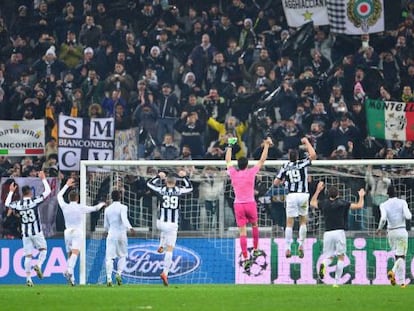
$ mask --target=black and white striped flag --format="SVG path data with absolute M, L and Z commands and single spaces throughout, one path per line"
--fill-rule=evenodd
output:
M 327 0 L 327 6 L 328 16 L 331 32 L 349 34 L 354 35 L 358 35 L 366 33 L 375 33 L 384 31 L 384 5 L 383 0 Z

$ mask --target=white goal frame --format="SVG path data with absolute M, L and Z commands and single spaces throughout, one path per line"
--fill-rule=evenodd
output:
M 86 205 L 86 194 L 87 168 L 93 166 L 95 167 L 102 166 L 165 166 L 210 166 L 214 166 L 225 167 L 226 163 L 224 160 L 142 160 L 82 160 L 80 163 L 80 203 Z M 408 165 L 414 168 L 414 159 L 394 159 L 390 160 L 382 159 L 353 159 L 351 160 L 316 160 L 312 161 L 312 166 L 331 166 L 374 165 L 387 165 L 391 166 L 396 165 Z M 82 285 L 86 285 L 86 215 L 83 219 L 83 236 L 80 257 L 80 270 L 79 283 Z M 270 166 L 279 167 L 288 160 L 267 160 L 264 166 Z M 249 166 L 256 164 L 259 161 L 249 160 Z M 236 161 L 233 162 L 235 165 Z

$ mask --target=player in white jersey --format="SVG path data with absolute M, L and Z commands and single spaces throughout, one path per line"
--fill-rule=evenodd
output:
M 273 183 L 278 186 L 283 182 L 288 193 L 286 197 L 286 226 L 285 230 L 286 250 L 285 254 L 286 258 L 291 257 L 291 245 L 293 241 L 293 231 L 294 219 L 299 216 L 299 221 L 298 256 L 303 259 L 304 255 L 304 251 L 303 244 L 306 238 L 307 232 L 307 220 L 309 205 L 308 178 L 307 167 L 311 165 L 311 161 L 316 159 L 317 156 L 315 151 L 308 139 L 305 137 L 300 140 L 305 146 L 308 153 L 308 157 L 303 159 L 299 159 L 298 150 L 291 150 L 289 153 L 289 162 L 283 165 Z
M 391 285 L 399 284 L 402 288 L 406 288 L 404 271 L 405 263 L 405 258 L 407 253 L 408 243 L 408 233 L 406 229 L 406 220 L 410 220 L 412 216 L 407 204 L 406 200 L 401 199 L 396 197 L 396 192 L 394 186 L 390 185 L 387 190 L 387 193 L 389 197 L 386 201 L 380 204 L 380 212 L 381 216 L 377 231 L 379 234 L 387 221 L 387 233 L 388 239 L 391 249 L 394 253 L 395 259 L 394 265 L 387 275 Z
M 134 234 L 134 230 L 128 219 L 128 207 L 121 203 L 121 192 L 118 190 L 113 190 L 111 194 L 112 204 L 105 208 L 104 219 L 104 228 L 108 233 L 106 241 L 106 264 L 107 286 L 112 286 L 112 272 L 114 265 L 114 260 L 118 258 L 117 265 L 117 271 L 115 277 L 118 285 L 122 285 L 122 273 L 126 265 L 127 249 L 128 245 L 127 232 Z
M 65 277 L 71 286 L 75 286 L 74 270 L 82 243 L 84 229 L 82 223 L 83 216 L 88 213 L 100 210 L 106 204 L 102 202 L 92 207 L 79 204 L 79 195 L 77 191 L 73 189 L 68 194 L 69 203 L 65 202 L 64 197 L 63 197 L 67 190 L 75 185 L 75 179 L 69 178 L 63 188 L 59 192 L 57 196 L 58 202 L 63 214 L 65 221 L 65 226 L 64 237 L 68 259 L 67 264 L 67 269 L 64 274 Z
M 33 268 L 40 279 L 43 278 L 42 265 L 46 258 L 47 252 L 47 244 L 44 236 L 42 230 L 38 208 L 39 204 L 47 198 L 51 192 L 51 190 L 43 171 L 40 171 L 38 175 L 41 179 L 44 186 L 44 192 L 39 196 L 33 197 L 32 187 L 28 186 L 22 186 L 22 199 L 17 201 L 12 202 L 13 193 L 17 188 L 17 186 L 14 182 L 10 184 L 8 195 L 5 202 L 5 206 L 11 208 L 8 213 L 15 212 L 20 216 L 23 247 L 25 256 L 24 265 L 26 276 L 26 286 L 33 287 L 33 282 L 31 278 L 32 260 L 32 255 L 33 249 L 37 249 L 39 252 L 38 260 L 36 264 Z
M 183 195 L 192 192 L 193 188 L 191 182 L 187 179 L 185 170 L 182 170 L 177 174 L 182 178 L 183 186 L 177 186 L 177 179 L 173 176 L 166 176 L 165 172 L 160 172 L 158 175 L 147 182 L 148 187 L 155 192 L 156 192 L 160 199 L 159 214 L 157 221 L 157 227 L 160 231 L 160 246 L 158 250 L 159 254 L 165 251 L 164 260 L 164 269 L 160 276 L 165 286 L 168 286 L 168 274 L 172 263 L 173 251 L 176 244 L 179 220 L 180 206 L 179 198 Z

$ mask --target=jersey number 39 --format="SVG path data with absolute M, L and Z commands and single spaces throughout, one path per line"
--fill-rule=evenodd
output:
M 178 199 L 180 199 L 176 196 L 170 196 L 164 195 L 163 198 L 163 208 L 176 209 L 178 208 Z

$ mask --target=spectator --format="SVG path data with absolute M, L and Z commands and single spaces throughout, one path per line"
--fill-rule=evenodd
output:
M 126 100 L 121 96 L 121 92 L 118 90 L 113 90 L 111 94 L 111 97 L 104 97 L 106 98 L 102 101 L 102 105 L 103 112 L 106 117 L 114 117 L 115 115 L 115 108 L 118 104 L 122 105 L 125 110 L 126 106 Z
M 116 63 L 115 65 L 113 74 L 109 75 L 105 81 L 105 85 L 104 87 L 105 91 L 111 92 L 115 90 L 119 90 L 121 92 L 121 96 L 127 101 L 129 100 L 130 94 L 133 88 L 134 82 L 133 78 L 128 74 L 126 72 L 123 63 Z
M 159 149 L 161 156 L 162 160 L 174 160 L 178 158 L 180 152 L 179 148 L 175 145 L 173 138 L 173 135 L 170 133 L 166 133 L 164 136 L 162 144 L 161 144 Z
M 210 117 L 207 122 L 208 126 L 212 128 L 213 130 L 217 132 L 220 140 L 220 144 L 224 145 L 229 137 L 236 137 L 237 141 L 236 146 L 240 147 L 238 151 L 235 155 L 235 158 L 238 159 L 241 157 L 246 157 L 247 153 L 247 149 L 245 143 L 242 138 L 245 133 L 247 129 L 247 123 L 239 123 L 237 119 L 233 116 L 229 116 L 224 123 L 222 123 L 215 119 Z
M 82 58 L 82 47 L 76 40 L 76 34 L 73 30 L 69 30 L 67 31 L 66 40 L 61 44 L 60 48 L 60 52 L 59 59 L 64 62 L 67 67 L 71 69 L 76 67 L 81 60 Z
M 332 150 L 336 149 L 339 145 L 348 146 L 349 142 L 352 142 L 353 146 L 353 157 L 359 158 L 360 154 L 360 144 L 363 140 L 360 131 L 354 126 L 352 122 L 347 115 L 343 115 L 339 121 L 339 125 L 331 129 L 329 134 L 332 145 Z
M 93 67 L 88 70 L 88 75 L 86 79 L 82 82 L 81 87 L 82 92 L 84 95 L 84 102 L 89 105 L 94 102 L 98 102 L 101 103 L 103 99 L 102 98 L 104 93 L 103 88 L 104 90 L 104 82 L 100 78 L 95 69 Z M 103 110 L 104 108 L 108 114 L 108 110 L 113 114 L 113 109 L 111 110 L 102 103 Z M 117 96 L 120 96 L 120 92 L 116 90 L 112 92 L 117 92 Z M 124 106 L 126 106 L 125 99 L 124 101 Z
M 191 114 L 185 111 L 181 113 L 181 118 L 175 123 L 174 127 L 181 135 L 181 144 L 180 142 L 181 155 L 183 155 L 184 148 L 182 147 L 187 146 L 191 152 L 191 159 L 199 159 L 203 157 L 205 153 L 203 139 L 203 135 L 205 128 L 198 118 L 197 114 L 193 112 Z
M 85 22 L 81 27 L 81 29 L 79 35 L 79 40 L 81 44 L 85 46 L 89 46 L 93 48 L 97 47 L 98 45 L 99 37 L 100 39 L 102 33 L 101 28 L 96 25 L 95 26 L 94 17 L 91 15 L 87 15 L 85 18 Z
M 220 18 L 220 24 L 212 28 L 212 40 L 215 45 L 219 51 L 224 52 L 230 39 L 234 39 L 239 38 L 239 31 L 236 26 L 233 25 L 230 20 L 229 16 L 225 14 L 223 14 Z
M 216 52 L 216 48 L 210 43 L 210 36 L 207 34 L 202 34 L 201 44 L 195 47 L 192 51 L 188 58 L 187 65 L 191 68 L 194 73 L 196 77 L 196 82 L 198 86 L 201 86 L 205 81 L 206 76 L 205 72 L 209 64 L 212 62 L 214 53 Z
M 160 143 L 163 139 L 166 133 L 170 133 L 174 137 L 174 126 L 181 112 L 181 107 L 178 100 L 177 96 L 172 92 L 172 86 L 168 83 L 163 83 L 161 93 L 158 100 L 158 104 L 160 113 L 160 117 L 158 121 L 158 140 Z
M 44 56 L 33 64 L 33 68 L 36 73 L 38 80 L 46 79 L 50 79 L 50 76 L 53 75 L 58 79 L 60 79 L 63 72 L 66 68 L 66 65 L 56 57 L 55 47 L 51 46 L 46 52 Z
M 213 117 L 215 119 L 219 122 L 224 122 L 225 119 L 228 112 L 228 104 L 225 99 L 224 97 L 220 96 L 219 92 L 218 92 L 217 88 L 211 88 L 209 91 L 208 95 L 205 96 L 203 100 L 203 104 L 209 116 Z
M 125 110 L 125 106 L 119 102 L 118 101 L 115 105 L 114 112 L 115 126 L 115 130 L 126 130 L 130 128 L 131 128 L 131 118 L 130 114 L 126 114 Z

